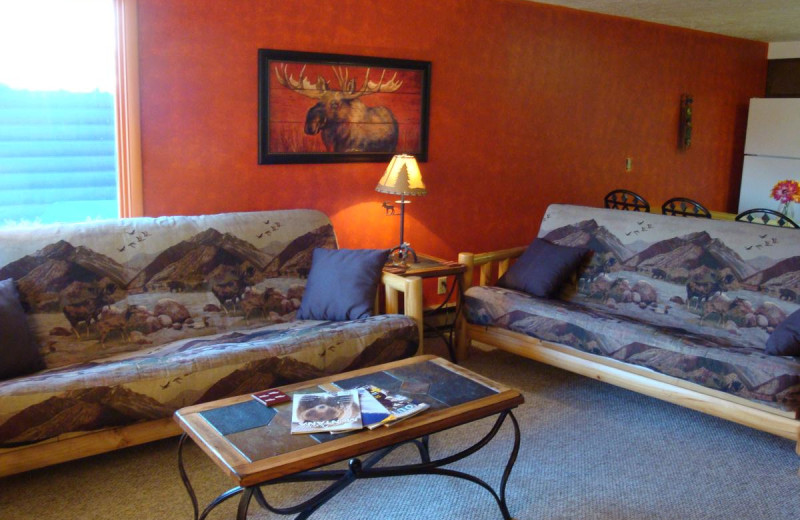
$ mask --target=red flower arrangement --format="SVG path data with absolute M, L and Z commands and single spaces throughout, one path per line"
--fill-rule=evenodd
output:
M 785 215 L 791 217 L 793 213 L 791 206 L 792 202 L 800 203 L 800 182 L 793 180 L 784 180 L 776 183 L 771 190 L 771 197 L 780 203 L 779 211 Z

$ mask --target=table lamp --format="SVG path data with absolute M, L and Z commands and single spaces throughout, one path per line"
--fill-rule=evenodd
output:
M 414 156 L 403 154 L 394 156 L 391 160 L 376 188 L 378 192 L 402 196 L 400 201 L 395 201 L 401 205 L 400 222 L 400 244 L 391 250 L 391 255 L 396 265 L 406 265 L 409 255 L 413 257 L 413 262 L 417 262 L 417 255 L 408 243 L 404 241 L 404 220 L 405 204 L 409 202 L 405 200 L 406 195 L 421 196 L 427 193 L 421 175 L 420 169 Z

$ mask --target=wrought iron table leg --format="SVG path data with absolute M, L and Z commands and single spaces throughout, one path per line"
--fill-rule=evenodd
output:
M 358 458 L 350 460 L 348 470 L 310 471 L 276 480 L 270 483 L 335 480 L 335 482 L 309 499 L 297 505 L 283 508 L 272 506 L 266 499 L 260 489 L 261 485 L 268 485 L 269 483 L 253 486 L 245 490 L 248 494 L 247 502 L 249 503 L 250 497 L 254 494 L 259 505 L 264 509 L 276 514 L 286 515 L 298 514 L 294 520 L 305 520 L 315 511 L 353 482 L 355 481 L 362 468 L 362 463 Z M 244 510 L 242 520 L 246 517 L 247 505 L 240 503 L 240 511 Z M 243 495 L 242 501 L 246 500 Z
M 500 507 L 505 520 L 511 520 L 511 517 L 507 507 L 505 491 L 508 479 L 510 475 L 518 455 L 520 444 L 520 431 L 518 422 L 512 412 L 509 411 L 509 416 L 511 419 L 514 429 L 515 436 L 513 448 L 502 477 L 500 488 Z
M 237 486 L 223 493 L 216 498 L 200 513 L 197 498 L 192 486 L 187 475 L 183 461 L 183 448 L 188 435 L 184 433 L 179 440 L 178 457 L 179 472 L 183 483 L 192 502 L 194 519 L 197 520 L 204 520 L 207 516 L 216 506 L 235 495 L 242 492 L 243 488 Z
M 248 488 L 244 488 L 237 510 L 237 520 L 246 520 L 247 514 L 252 496 L 258 488 L 256 487 L 250 487 Z
M 430 462 L 429 437 L 430 436 L 426 435 L 421 438 L 423 439 L 414 441 L 418 443 L 418 447 L 420 451 L 422 462 L 426 463 Z
M 185 432 L 180 436 L 178 451 L 178 458 L 179 472 L 184 486 L 188 493 L 192 503 L 194 516 L 193 515 L 194 520 L 198 520 L 199 510 L 198 502 L 194 491 L 190 483 L 184 467 L 183 458 L 183 447 L 188 436 Z
M 361 460 L 356 458 L 349 461 L 349 467 L 348 471 L 335 485 L 330 488 L 328 493 L 313 505 L 307 508 L 294 519 L 296 520 L 306 520 L 310 515 L 316 511 L 323 505 L 356 480 L 361 470 L 362 466 Z
M 442 459 L 422 463 L 396 467 L 379 468 L 366 471 L 359 475 L 360 478 L 379 478 L 393 476 L 424 475 L 440 475 L 463 479 L 477 484 L 485 489 L 490 493 L 497 503 L 504 520 L 513 520 L 508 510 L 505 497 L 505 487 L 517 457 L 520 443 L 520 432 L 518 423 L 510 410 L 506 410 L 500 414 L 490 432 L 485 435 L 482 439 L 473 445 L 459 452 Z M 505 468 L 501 482 L 500 495 L 486 482 L 477 477 L 460 471 L 442 468 L 441 467 L 465 458 L 477 452 L 492 440 L 496 436 L 507 415 L 511 417 L 515 435 L 514 447 Z

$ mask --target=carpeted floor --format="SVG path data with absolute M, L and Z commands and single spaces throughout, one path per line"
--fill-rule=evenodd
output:
M 522 448 L 508 486 L 508 502 L 512 515 L 519 520 L 557 519 L 786 520 L 800 518 L 800 461 L 793 442 L 501 352 L 476 353 L 464 366 L 523 391 L 527 402 L 516 411 L 522 430 Z M 191 506 L 181 485 L 176 466 L 176 438 L 0 479 L 0 520 L 191 519 Z M 375 519 L 420 520 L 435 519 L 500 519 L 499 511 L 488 493 L 472 483 L 436 476 L 358 481 L 311 517 L 329 520 Z M 512 443 L 511 427 L 507 423 L 493 442 L 482 451 L 457 465 L 497 486 Z M 193 445 L 187 451 L 187 468 L 203 504 L 232 485 Z M 492 424 L 488 420 L 440 433 L 430 439 L 434 458 L 480 438 Z M 272 488 L 266 495 L 289 506 L 314 486 L 297 484 Z M 212 513 L 211 519 L 235 518 L 235 498 Z M 253 503 L 251 519 L 287 518 L 265 513 Z M 416 456 L 412 447 L 403 447 L 391 456 L 391 460 Z

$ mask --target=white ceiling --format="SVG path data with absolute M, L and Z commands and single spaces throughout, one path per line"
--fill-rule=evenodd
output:
M 531 0 L 539 3 L 552 4 L 583 10 L 642 20 L 764 42 L 800 42 L 800 0 Z

